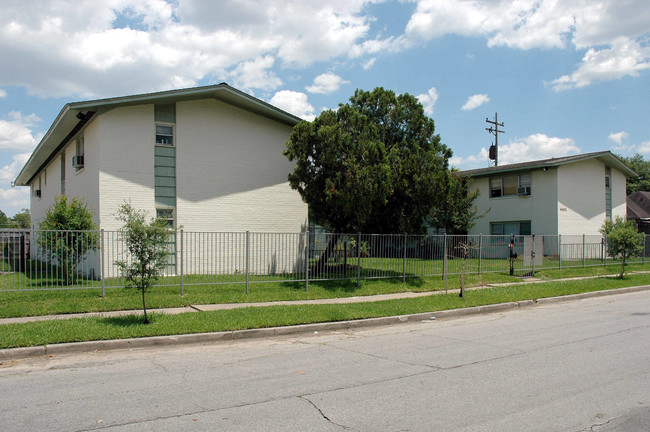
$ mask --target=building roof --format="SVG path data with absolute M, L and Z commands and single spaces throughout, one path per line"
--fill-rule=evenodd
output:
M 576 155 L 518 163 L 463 171 L 460 171 L 459 174 L 475 177 L 481 177 L 495 174 L 539 168 L 549 168 L 591 159 L 598 159 L 607 165 L 620 171 L 627 177 L 638 177 L 638 174 L 626 165 L 617 157 L 609 151 L 601 151 Z
M 118 107 L 156 103 L 161 104 L 172 103 L 180 101 L 213 98 L 237 107 L 291 126 L 296 125 L 301 119 L 274 106 L 223 83 L 215 85 L 110 98 L 70 103 L 65 105 L 16 178 L 14 185 L 27 186 L 35 177 L 56 155 L 63 146 L 96 114 Z
M 650 219 L 650 192 L 640 191 L 629 195 L 626 200 L 627 206 L 627 219 Z

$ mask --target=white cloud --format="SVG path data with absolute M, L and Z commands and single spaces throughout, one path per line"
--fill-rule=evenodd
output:
M 640 71 L 650 69 L 650 48 L 641 46 L 638 42 L 625 38 L 619 38 L 613 44 L 611 48 L 597 50 L 593 48 L 589 49 L 582 59 L 582 63 L 572 74 L 563 76 L 550 82 L 554 90 L 559 91 L 574 88 L 584 87 L 596 81 L 602 81 L 618 79 L 628 76 L 638 76 Z
M 321 74 L 314 79 L 313 85 L 305 87 L 308 92 L 322 94 L 330 94 L 336 91 L 338 91 L 341 85 L 350 82 L 344 80 L 339 76 L 331 72 Z
M 34 149 L 41 137 L 39 136 L 34 136 L 31 128 L 41 120 L 34 114 L 25 116 L 15 110 L 8 114 L 9 120 L 0 120 L 0 150 L 19 151 L 30 151 Z
M 639 153 L 646 155 L 650 155 L 650 141 L 642 142 L 642 143 L 636 147 L 636 151 Z
M 417 98 L 424 108 L 424 112 L 429 116 L 433 115 L 434 109 L 435 104 L 439 97 L 438 93 L 435 87 L 431 87 L 427 92 L 428 93 L 418 95 Z
M 619 146 L 623 145 L 622 144 L 622 140 L 629 137 L 628 133 L 624 131 L 622 131 L 615 133 L 611 133 L 608 137 L 608 138 Z
M 567 34 L 575 23 L 570 9 L 564 2 L 527 0 L 516 2 L 505 0 L 486 2 L 478 2 L 471 0 L 420 0 L 406 28 L 406 34 L 411 38 L 428 40 L 452 33 L 464 36 L 482 36 L 488 38 L 488 46 L 505 46 L 522 49 L 539 48 L 553 48 L 564 47 Z
M 409 37 L 422 40 L 428 40 L 452 33 L 465 36 L 481 36 L 487 38 L 489 46 L 506 46 L 520 49 L 543 48 L 564 48 L 570 40 L 580 49 L 607 44 L 620 37 L 637 38 L 647 33 L 647 24 L 650 20 L 650 12 L 645 0 L 630 0 L 623 2 L 615 0 L 587 0 L 568 1 L 546 0 L 525 0 L 514 2 L 510 0 L 498 0 L 479 2 L 472 0 L 419 0 L 414 13 L 407 24 L 406 33 Z
M 572 154 L 577 154 L 581 151 L 573 139 L 569 138 L 550 137 L 544 134 L 539 133 L 523 138 L 515 139 L 508 144 L 499 146 L 499 164 L 507 164 L 565 156 Z
M 461 108 L 461 110 L 472 110 L 486 103 L 491 102 L 487 94 L 476 94 L 469 97 L 467 101 Z
M 450 165 L 454 167 L 465 169 L 477 168 L 482 167 L 487 167 L 491 162 L 488 157 L 488 150 L 485 148 L 481 148 L 478 154 L 469 156 L 464 158 L 459 156 L 453 156 L 450 159 Z
M 273 72 L 269 70 L 274 65 L 274 58 L 269 55 L 262 57 L 258 57 L 250 61 L 246 61 L 239 64 L 231 73 L 233 79 L 234 85 L 242 90 L 249 90 L 255 88 L 266 90 L 273 90 L 282 85 L 282 80 L 276 76 Z
M 583 87 L 597 81 L 617 79 L 626 76 L 637 76 L 640 71 L 650 68 L 650 48 L 642 47 L 642 39 L 647 35 L 650 10 L 647 6 L 647 0 L 589 0 L 566 1 L 546 0 L 525 0 L 514 2 L 510 0 L 497 0 L 482 2 L 471 0 L 419 0 L 406 28 L 406 37 L 415 40 L 426 41 L 449 34 L 486 38 L 488 47 L 504 46 L 524 50 L 539 48 L 543 49 L 566 48 L 571 44 L 579 50 L 587 50 L 577 70 L 550 82 L 555 91 Z
M 7 92 L 5 90 L 1 89 L 0 90 L 0 98 L 4 98 L 7 97 Z
M 273 90 L 282 84 L 274 71 L 280 65 L 287 67 L 303 67 L 338 57 L 344 57 L 365 40 L 371 19 L 364 10 L 369 0 L 334 0 L 326 2 L 227 0 L 217 8 L 208 0 L 184 0 L 176 2 L 161 0 L 97 0 L 82 4 L 61 0 L 51 0 L 45 3 L 35 0 L 25 0 L 4 5 L 0 19 L 0 54 L 13 60 L 0 67 L 0 85 L 25 86 L 30 93 L 45 96 L 82 96 L 87 97 L 126 94 L 195 85 L 201 80 L 221 81 L 228 77 L 251 89 Z
M 271 99 L 269 103 L 288 112 L 306 120 L 310 121 L 315 118 L 314 112 L 314 108 L 308 101 L 308 96 L 304 93 L 287 90 L 283 90 L 276 93 Z
M 580 153 L 580 149 L 571 138 L 550 137 L 544 134 L 534 134 L 527 137 L 515 139 L 507 144 L 500 144 L 498 151 L 499 165 L 503 165 L 565 156 Z M 467 169 L 485 167 L 489 166 L 488 153 L 487 148 L 482 148 L 478 154 L 465 157 L 460 157 L 454 156 L 449 163 L 463 169 Z
M 28 159 L 31 153 L 20 153 L 12 156 L 13 161 L 9 164 L 4 166 L 0 169 L 0 202 L 2 202 L 2 208 L 0 209 L 8 215 L 12 215 L 24 208 L 29 208 L 29 188 L 25 187 L 11 187 L 11 184 Z
M 371 57 L 368 61 L 364 62 L 362 66 L 364 70 L 368 70 L 372 68 L 378 58 L 374 57 L 372 59 Z
M 9 165 L 5 165 L 0 171 L 0 185 L 6 186 L 10 184 L 16 177 L 22 168 L 29 158 L 31 154 L 29 151 L 25 153 L 19 153 L 12 156 L 13 161 Z

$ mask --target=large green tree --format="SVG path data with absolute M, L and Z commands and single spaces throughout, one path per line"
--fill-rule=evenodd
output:
M 11 219 L 16 227 L 25 229 L 30 227 L 31 221 L 30 209 L 23 208 L 20 212 L 16 213 Z
M 646 161 L 641 154 L 636 153 L 634 156 L 626 157 L 618 156 L 624 163 L 639 174 L 639 177 L 627 179 L 626 194 L 628 195 L 640 191 L 650 191 L 650 161 Z
M 30 227 L 30 213 L 29 209 L 23 209 L 17 213 L 11 218 L 7 217 L 5 213 L 0 210 L 0 228 L 21 228 L 25 229 Z
M 6 228 L 10 227 L 9 223 L 9 219 L 6 215 L 1 209 L 0 211 L 0 228 Z
M 445 228 L 446 234 L 466 234 L 475 224 L 477 219 L 483 217 L 487 211 L 484 213 L 479 213 L 479 209 L 474 205 L 474 201 L 480 193 L 478 189 L 471 191 L 470 188 L 472 180 L 469 176 L 463 175 L 458 172 L 453 172 L 445 186 L 445 198 L 435 204 L 431 212 L 431 226 L 438 228 Z
M 434 122 L 424 114 L 423 107 L 414 96 L 407 94 L 396 95 L 393 91 L 377 88 L 372 91 L 357 90 L 347 104 L 340 104 L 338 110 L 326 110 L 311 122 L 301 121 L 293 130 L 284 153 L 287 158 L 296 163 L 294 171 L 288 176 L 291 187 L 298 191 L 309 207 L 310 220 L 335 232 L 402 233 L 420 233 L 433 205 L 445 199 L 445 185 L 449 177 L 448 162 L 451 152 L 435 133 Z

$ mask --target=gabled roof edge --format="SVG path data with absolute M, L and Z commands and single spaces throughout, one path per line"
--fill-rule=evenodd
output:
M 297 125 L 302 119 L 246 93 L 232 87 L 225 83 L 214 85 L 163 91 L 159 92 L 67 103 L 61 110 L 47 132 L 36 147 L 12 184 L 16 186 L 25 186 L 42 170 L 42 165 L 51 159 L 52 153 L 58 151 L 61 142 L 78 123 L 76 115 L 85 111 L 97 111 L 114 107 L 181 100 L 188 100 L 211 97 L 234 106 L 291 126 Z
M 604 163 L 613 167 L 620 171 L 627 177 L 638 177 L 638 174 L 624 163 L 610 151 L 605 151 L 595 152 L 556 158 L 545 159 L 505 165 L 500 166 L 461 171 L 458 174 L 476 177 L 482 177 L 500 173 L 519 171 L 537 168 L 554 167 L 596 158 L 601 160 L 604 159 Z

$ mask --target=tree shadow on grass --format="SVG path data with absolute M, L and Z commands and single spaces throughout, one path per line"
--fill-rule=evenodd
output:
M 421 277 L 406 277 L 405 282 L 402 282 L 402 275 L 384 278 L 362 278 L 364 286 L 358 287 L 356 278 L 333 280 L 318 280 L 310 281 L 310 286 L 317 286 L 322 289 L 329 292 L 339 292 L 343 294 L 353 294 L 362 291 L 372 291 L 371 284 L 376 283 L 390 284 L 394 286 L 403 285 L 410 289 L 418 289 L 425 285 L 425 280 Z M 285 282 L 281 285 L 292 290 L 300 291 L 305 289 L 305 281 L 301 282 Z M 378 290 L 377 294 L 383 293 Z
M 101 319 L 101 322 L 110 325 L 121 327 L 128 327 L 140 325 L 144 324 L 144 315 L 125 315 L 123 316 L 105 317 Z M 150 324 L 155 321 L 155 317 L 148 313 Z

